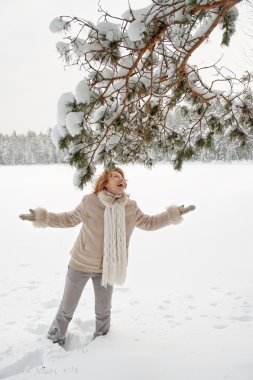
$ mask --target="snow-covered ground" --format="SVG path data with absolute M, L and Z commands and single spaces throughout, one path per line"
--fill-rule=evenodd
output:
M 65 275 L 69 258 L 68 254 L 80 227 L 69 229 L 34 229 L 30 223 L 19 220 L 17 215 L 39 205 L 55 212 L 71 210 L 78 204 L 83 194 L 90 191 L 90 186 L 82 192 L 75 190 L 72 184 L 73 170 L 63 165 L 48 166 L 0 167 L 1 183 L 1 246 L 0 287 L 0 379 L 31 380 L 44 379 L 109 380 L 222 380 L 253 380 L 253 253 L 252 249 L 253 187 L 253 163 L 237 163 L 233 164 L 186 164 L 179 174 L 166 165 L 158 165 L 151 171 L 137 166 L 125 168 L 129 182 L 128 191 L 144 212 L 157 214 L 170 204 L 196 204 L 197 210 L 186 215 L 182 224 L 150 233 L 136 229 L 131 241 L 127 283 L 121 287 L 116 287 L 113 295 L 112 326 L 109 334 L 90 342 L 94 327 L 94 304 L 92 283 L 88 283 L 70 327 L 65 349 L 53 344 L 45 338 L 49 326 L 55 314 L 62 295 Z

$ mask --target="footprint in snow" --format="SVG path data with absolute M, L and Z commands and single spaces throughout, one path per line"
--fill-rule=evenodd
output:
M 0 379 L 5 379 L 3 378 L 14 376 L 19 374 L 23 372 L 28 369 L 35 368 L 41 365 L 41 363 L 43 355 L 43 351 L 38 349 L 25 355 L 20 359 L 16 360 L 15 363 L 1 369 L 0 370 Z
M 163 305 L 159 305 L 158 308 L 158 309 L 165 310 L 167 309 L 167 307 Z
M 158 306 L 159 309 L 166 310 L 169 306 L 171 303 L 171 301 L 167 299 L 163 301 L 161 305 Z
M 229 319 L 242 322 L 251 322 L 253 319 L 253 317 L 249 315 L 242 315 L 240 316 L 233 316 Z
M 216 329 L 224 329 L 228 327 L 228 325 L 222 324 L 217 324 L 219 325 L 214 325 L 213 328 Z
M 139 326 L 147 326 L 147 323 L 142 321 L 141 321 L 137 323 Z
M 95 322 L 94 320 L 90 320 L 84 321 L 79 318 L 75 318 L 77 319 L 74 319 L 72 325 L 68 334 L 67 333 L 66 342 L 63 348 L 67 351 L 72 351 L 78 349 L 82 349 L 88 345 L 92 340 L 95 327 Z
M 188 309 L 192 309 L 193 310 L 197 308 L 193 305 L 189 305 L 188 308 Z
M 173 315 L 168 314 L 163 316 L 165 317 L 163 318 L 169 319 L 173 319 L 176 317 Z
M 49 325 L 43 324 L 39 324 L 34 327 L 30 326 L 27 329 L 27 331 L 32 333 L 36 335 L 43 335 L 41 334 L 45 335 L 49 327 Z
M 125 287 L 116 287 L 114 291 L 117 291 L 125 293 L 125 292 L 129 292 L 131 290 L 129 288 Z
M 219 305 L 219 302 L 213 302 L 209 304 L 211 305 L 209 306 L 211 306 L 215 307 Z
M 114 314 L 122 313 L 123 310 L 121 309 L 115 309 L 112 311 L 113 313 Z
M 42 281 L 32 280 L 33 281 L 28 281 L 29 284 L 39 285 L 43 282 Z
M 252 310 L 250 309 L 245 308 L 244 311 L 244 313 L 249 314 L 253 313 L 252 312 Z
M 180 326 L 182 324 L 178 322 L 173 322 L 170 327 L 171 328 L 175 328 Z
M 252 304 L 248 303 L 250 302 L 244 301 L 243 304 L 244 307 L 247 308 L 252 308 Z
M 38 286 L 31 285 L 28 285 L 23 287 L 21 288 L 24 289 L 34 290 L 38 288 Z
M 130 305 L 134 306 L 140 304 L 140 301 L 136 300 L 133 300 L 129 302 L 129 306 Z
M 165 300 L 164 299 L 163 304 L 170 305 L 172 303 L 171 300 Z
M 77 349 L 82 349 L 84 353 L 87 352 L 87 347 L 91 342 L 93 338 L 93 333 L 90 332 L 83 335 L 78 334 L 71 332 L 69 332 L 66 338 L 66 341 L 64 347 L 65 351 L 73 351 Z
M 54 299 L 50 299 L 52 300 L 49 300 L 43 303 L 43 306 L 48 309 L 51 308 L 53 308 L 59 305 L 59 300 Z
M 18 322 L 14 321 L 9 321 L 5 323 L 7 324 L 5 325 L 12 326 L 14 325 Z
M 94 328 L 94 322 L 95 324 L 94 320 L 86 320 L 86 321 L 79 318 L 75 318 L 72 323 L 73 325 L 78 327 L 84 331 L 89 330 Z
M 14 321 L 9 321 L 5 323 L 8 325 L 14 325 L 18 322 Z

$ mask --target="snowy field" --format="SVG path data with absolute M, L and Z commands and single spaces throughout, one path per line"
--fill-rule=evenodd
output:
M 31 380 L 45 379 L 92 380 L 253 380 L 253 269 L 252 230 L 253 208 L 253 163 L 236 163 L 231 164 L 186 164 L 179 174 L 166 165 L 157 166 L 152 171 L 139 167 L 125 167 L 126 175 L 129 181 L 128 191 L 143 211 L 151 214 L 163 211 L 167 205 L 196 204 L 197 210 L 186 215 L 182 224 L 151 232 L 147 232 L 136 229 L 131 240 L 127 283 L 121 287 L 116 287 L 113 295 L 112 326 L 109 334 L 90 342 L 94 327 L 94 303 L 92 283 L 88 283 L 70 326 L 65 349 L 53 344 L 45 338 L 61 298 L 69 257 L 69 252 L 80 227 L 69 229 L 34 229 L 30 223 L 19 220 L 18 215 L 40 205 L 54 212 L 69 211 L 79 203 L 83 194 L 91 191 L 91 186 L 80 192 L 72 186 L 73 170 L 63 165 L 14 167 L 0 167 L 1 181 L 1 249 L 0 284 L 0 379 Z

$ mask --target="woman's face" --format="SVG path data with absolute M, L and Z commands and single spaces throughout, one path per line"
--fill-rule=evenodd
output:
M 116 171 L 112 171 L 110 174 L 109 179 L 105 187 L 108 192 L 115 195 L 119 195 L 123 194 L 123 193 L 126 188 L 126 182 L 120 173 Z

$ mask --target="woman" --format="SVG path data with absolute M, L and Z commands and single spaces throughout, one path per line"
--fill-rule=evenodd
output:
M 68 326 L 80 299 L 84 286 L 91 277 L 93 283 L 95 299 L 96 328 L 93 336 L 94 340 L 97 336 L 107 334 L 110 327 L 111 301 L 114 284 L 123 284 L 126 277 L 129 239 L 135 227 L 149 231 L 158 229 L 171 224 L 179 224 L 182 219 L 181 215 L 193 210 L 196 206 L 170 206 L 165 212 L 151 216 L 144 214 L 138 207 L 135 201 L 130 199 L 125 192 L 127 186 L 124 173 L 119 167 L 112 170 L 105 170 L 96 181 L 94 190 L 91 194 L 85 195 L 81 202 L 73 211 L 61 213 L 52 213 L 40 208 L 35 210 L 30 209 L 30 214 L 21 214 L 20 219 L 32 221 L 35 227 L 73 227 L 82 222 L 82 227 L 73 247 L 67 273 L 63 297 L 58 311 L 48 333 L 48 338 L 59 345 L 64 345 Z

